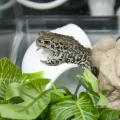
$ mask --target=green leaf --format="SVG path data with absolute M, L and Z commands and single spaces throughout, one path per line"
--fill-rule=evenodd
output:
M 30 81 L 42 78 L 44 78 L 44 72 L 42 71 L 38 72 L 32 73 L 25 73 L 21 75 L 27 78 L 26 79 L 26 80 L 30 80 Z
M 22 74 L 20 70 L 17 66 L 10 62 L 12 61 L 8 60 L 10 59 L 4 58 L 0 60 L 0 98 L 2 102 L 3 100 L 3 102 L 14 97 L 21 96 L 19 95 L 20 93 L 21 92 L 16 90 L 21 90 L 16 88 L 22 86 L 20 85 L 27 83 L 25 84 L 29 84 L 28 82 L 33 80 L 44 78 L 42 78 L 44 74 L 43 73 L 43 72 L 30 73 Z M 36 85 L 37 84 L 39 84 L 39 82 L 37 83 L 34 81 Z M 44 84 L 43 81 L 42 84 Z M 41 86 L 44 87 L 44 85 Z
M 59 90 L 64 90 L 65 94 L 73 96 L 69 89 L 63 86 L 59 86 L 61 87 L 55 87 Z
M 83 78 L 82 76 L 84 84 L 87 86 L 88 90 L 88 92 L 91 94 L 89 94 L 95 106 L 98 105 L 98 106 L 102 106 L 102 107 L 108 104 L 109 101 L 108 100 L 106 96 L 102 94 L 102 93 L 99 89 L 98 85 L 98 81 L 96 77 L 87 69 L 85 69 L 83 74 Z M 97 97 L 98 101 L 96 105 L 96 98 L 98 94 L 99 100 Z M 94 94 L 95 92 L 96 94 L 97 95 Z
M 36 120 L 50 120 L 50 103 L 48 106 L 40 115 Z
M 0 60 L 0 86 L 3 85 L 6 87 L 6 85 L 12 82 L 21 82 L 21 80 L 19 79 L 21 76 L 22 75 L 20 69 L 10 61 L 6 58 L 4 58 Z
M 26 83 L 23 85 L 27 87 L 27 89 L 31 89 L 32 91 L 32 89 L 39 93 L 41 93 L 45 91 L 46 84 L 47 85 L 50 81 L 50 79 L 41 78 L 39 79 L 33 80 Z
M 81 93 L 80 96 L 81 97 L 77 100 L 73 100 L 71 99 L 62 101 L 53 105 L 51 108 L 51 112 L 50 114 L 51 120 L 66 120 L 70 119 L 75 120 L 98 120 L 98 112 L 94 107 L 92 102 L 88 94 L 84 93 Z
M 5 118 L 14 119 L 22 120 L 33 119 L 37 118 L 47 106 L 49 104 L 50 100 L 50 93 L 46 92 L 40 95 L 33 99 L 34 98 L 30 98 L 34 100 L 29 101 L 31 100 L 27 101 L 29 102 L 25 102 L 18 104 L 1 104 L 0 107 L 0 113 L 1 117 Z
M 0 60 L 0 103 L 4 103 L 9 101 L 6 100 L 6 90 L 8 87 L 10 83 L 22 83 L 23 82 L 21 78 L 22 74 L 20 70 L 17 66 L 12 63 L 11 62 L 11 61 L 6 58 L 4 58 Z
M 61 92 L 60 94 L 62 94 L 62 97 L 57 94 L 53 92 L 52 94 L 51 92 L 51 104 L 54 104 L 59 102 L 62 101 L 70 99 L 72 99 L 72 96 L 70 95 L 65 95 L 65 94 Z M 64 96 L 64 97 L 63 98 L 63 96 Z
M 12 98 L 21 96 L 21 87 L 20 89 L 21 85 L 18 83 L 17 83 L 13 82 L 15 83 L 10 83 L 6 89 L 5 97 L 7 101 L 8 100 Z
M 7 58 L 3 58 L 0 62 L 0 104 L 0 114 L 2 118 L 15 119 L 34 119 L 38 117 L 43 111 L 47 106 L 49 103 L 51 98 L 51 94 L 49 91 L 45 92 L 45 88 L 46 86 L 49 82 L 49 80 L 47 79 L 42 78 L 43 76 L 43 72 L 32 73 L 26 74 L 22 74 L 19 68 L 15 65 L 10 62 Z M 25 101 L 20 101 L 23 100 Z M 11 101 L 12 99 L 12 103 Z M 4 102 L 5 101 L 7 102 Z M 13 104 L 14 103 L 16 104 Z
M 102 109 L 100 115 L 100 120 L 119 120 L 120 118 L 120 111 L 113 110 L 109 109 Z
M 104 85 L 101 92 L 104 94 L 108 94 L 106 93 L 108 92 L 113 88 L 109 85 Z
M 99 105 L 97 104 L 100 98 L 98 94 L 94 92 L 90 93 L 92 92 L 87 92 L 91 99 L 95 107 L 97 107 Z
M 84 84 L 86 85 L 88 89 L 97 93 L 99 92 L 98 81 L 96 77 L 89 71 L 91 70 L 85 69 L 83 74 L 83 78 L 82 76 Z
M 100 97 L 98 102 L 97 105 L 102 106 L 106 106 L 107 105 L 109 101 L 108 98 L 101 93 L 99 93 L 99 95 Z
M 12 84 L 13 88 L 12 89 L 10 85 L 10 91 L 14 91 L 14 92 L 10 92 L 10 94 L 8 91 L 8 98 L 12 96 L 16 96 L 17 95 L 18 96 L 24 100 L 25 101 L 19 104 L 1 104 L 0 107 L 0 113 L 1 117 L 5 118 L 16 119 L 21 119 L 19 120 L 28 119 L 34 119 L 38 117 L 48 105 L 50 103 L 51 97 L 51 93 L 49 91 L 45 91 L 45 88 L 49 81 L 50 80 L 43 79 L 39 79 L 41 80 L 35 80 L 29 81 L 29 82 L 24 84 L 24 85 L 20 87 L 15 87 L 18 85 Z M 15 95 L 15 89 L 17 92 Z M 20 94 L 19 92 L 20 90 Z

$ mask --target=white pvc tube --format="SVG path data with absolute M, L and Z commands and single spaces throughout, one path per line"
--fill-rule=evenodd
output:
M 55 0 L 51 2 L 45 3 L 37 3 L 32 1 L 26 0 L 16 0 L 16 1 L 25 6 L 31 8 L 40 10 L 51 9 L 57 7 L 61 5 L 67 1 L 69 0 Z
M 47 52 L 42 48 L 41 47 L 39 51 L 37 51 L 38 47 L 36 46 L 36 42 L 34 41 L 29 47 L 26 52 L 23 59 L 22 64 L 22 72 L 25 73 L 32 73 L 40 71 L 44 71 L 45 75 L 45 78 L 47 78 L 51 79 L 53 83 L 61 76 L 64 76 L 64 81 L 63 83 L 69 79 L 68 83 L 70 84 L 69 85 L 74 83 L 70 83 L 72 81 L 72 77 L 68 77 L 71 75 L 76 71 L 73 71 L 73 72 L 69 69 L 78 67 L 78 65 L 74 64 L 70 64 L 64 63 L 57 66 L 49 66 L 39 61 L 42 60 L 46 60 L 47 57 L 49 57 L 49 53 Z M 91 47 L 91 43 L 89 39 L 86 34 L 81 28 L 74 24 L 69 24 L 67 25 L 62 27 L 51 31 L 51 32 L 66 35 L 73 36 L 78 42 L 86 47 L 92 48 Z M 62 74 L 66 71 L 67 71 L 68 75 Z M 51 85 L 51 82 L 47 87 L 48 89 Z M 74 84 L 74 89 L 76 88 L 76 84 Z M 71 89 L 73 89 L 72 87 Z
M 1 11 L 5 10 L 9 8 L 13 5 L 14 5 L 16 1 L 14 0 L 10 0 L 4 4 L 1 4 L 0 7 L 0 11 Z

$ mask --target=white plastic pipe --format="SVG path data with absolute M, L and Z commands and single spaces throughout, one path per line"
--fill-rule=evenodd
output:
M 25 6 L 31 8 L 40 10 L 51 9 L 57 7 L 61 5 L 67 1 L 69 0 L 55 0 L 51 2 L 45 3 L 37 3 L 32 1 L 26 0 L 16 0 L 16 1 Z
M 78 67 L 78 65 L 74 64 L 70 64 L 64 63 L 57 66 L 49 66 L 39 61 L 42 60 L 46 60 L 47 57 L 49 57 L 49 53 L 42 48 L 38 51 L 37 50 L 36 42 L 34 41 L 29 47 L 26 52 L 23 59 L 22 64 L 22 72 L 25 73 L 32 73 L 40 71 L 44 71 L 45 75 L 45 78 L 47 78 L 51 79 L 53 83 L 61 77 L 59 76 L 64 77 L 61 80 L 64 78 L 64 81 L 61 81 L 61 82 L 65 83 L 65 81 L 68 81 L 69 87 L 74 91 L 76 87 L 76 84 L 73 85 L 72 79 L 71 75 L 75 74 L 75 71 L 71 71 L 70 69 Z M 61 27 L 51 31 L 51 32 L 60 34 L 72 36 L 79 42 L 86 47 L 87 47 L 91 48 L 91 43 L 85 32 L 78 26 L 74 24 L 68 24 L 68 25 Z M 51 84 L 52 83 L 48 84 L 47 88 L 50 88 Z M 65 71 L 69 71 L 68 72 L 64 74 Z M 77 83 L 77 79 L 76 82 L 74 83 Z
M 9 0 L 9 1 L 3 4 L 0 4 L 0 11 L 6 10 L 7 9 L 14 5 L 16 1 L 14 0 Z M 1 3 L 1 2 L 0 1 L 0 3 Z

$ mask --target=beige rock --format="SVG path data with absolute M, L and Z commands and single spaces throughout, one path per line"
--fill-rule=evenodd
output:
M 115 47 L 119 52 L 116 56 L 115 63 L 116 69 L 116 73 L 119 78 L 120 76 L 120 38 L 116 43 L 116 47 Z
M 95 52 L 95 49 L 92 53 L 92 61 L 95 67 L 96 66 L 98 68 L 99 68 L 100 62 L 102 57 L 101 57 L 104 53 L 102 51 L 96 50 Z
M 117 90 L 112 91 L 109 95 L 108 97 L 110 102 L 112 102 L 116 100 L 116 99 L 120 99 L 120 90 L 115 89 Z
M 117 109 L 115 110 L 120 110 L 120 40 L 117 41 L 112 38 L 107 38 L 103 40 L 102 40 L 96 44 L 93 48 L 92 53 L 92 59 L 93 65 L 94 65 L 99 69 L 99 73 L 98 77 L 99 81 L 99 86 L 101 90 L 104 86 L 105 85 L 109 85 L 111 89 L 110 90 L 108 96 L 110 102 L 109 103 L 107 106 L 108 108 Z
M 112 86 L 118 88 L 116 89 L 120 89 L 120 79 L 117 75 L 116 72 L 116 68 L 115 63 L 116 55 L 120 54 L 120 52 L 119 51 L 115 49 L 112 49 L 110 50 L 104 54 L 103 53 L 102 58 L 100 62 L 100 66 L 99 70 L 105 77 L 106 75 L 106 77 L 109 81 L 109 82 Z
M 120 38 L 116 43 L 116 44 L 115 48 L 120 49 Z
M 114 38 L 110 37 L 107 37 L 101 40 L 98 40 L 100 41 L 93 46 L 93 52 L 94 50 L 97 51 L 95 50 L 104 51 L 108 51 L 110 49 L 114 48 L 116 44 L 116 40 Z
M 109 103 L 107 106 L 107 108 L 115 109 L 116 110 L 120 110 L 120 90 L 116 90 L 118 89 L 115 90 L 110 94 L 108 98 L 110 102 Z
M 103 75 L 102 72 L 100 72 L 98 77 L 99 83 L 99 88 L 102 90 L 105 85 L 108 85 L 110 87 L 110 91 L 113 91 L 114 87 L 110 84 L 109 78 L 108 80 L 107 76 Z
M 120 99 L 118 99 L 112 102 L 108 103 L 107 108 L 115 109 L 116 110 L 120 110 Z
M 95 67 L 96 66 L 98 69 L 99 67 L 99 65 L 103 54 L 106 54 L 104 53 L 110 49 L 114 48 L 116 44 L 116 42 L 112 37 L 108 37 L 106 38 L 105 38 L 101 40 L 93 46 L 92 53 L 92 61 Z
M 120 52 L 119 50 L 119 54 L 116 55 L 115 61 L 116 73 L 119 78 L 120 78 Z

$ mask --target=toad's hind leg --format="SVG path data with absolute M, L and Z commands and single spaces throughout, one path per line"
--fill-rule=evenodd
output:
M 43 61 L 45 60 L 40 60 L 41 62 L 49 66 L 56 66 L 62 64 L 62 60 L 60 59 L 49 59 L 47 60 Z
M 87 62 L 83 64 L 84 63 L 82 63 L 78 65 L 82 68 L 83 72 L 85 68 L 89 69 L 95 76 L 98 76 L 99 72 L 99 71 L 95 66 L 94 67 L 92 63 L 87 61 Z
M 91 70 L 91 66 L 88 64 L 84 63 L 81 63 L 77 65 L 82 69 L 83 72 L 86 67 L 88 69 Z

